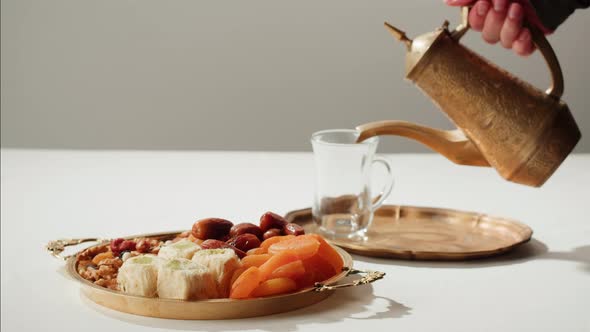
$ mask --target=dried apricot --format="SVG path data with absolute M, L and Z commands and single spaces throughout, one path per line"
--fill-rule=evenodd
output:
M 230 288 L 241 274 L 248 268 L 244 267 L 240 267 L 233 272 L 232 277 L 230 281 Z
M 274 278 L 266 281 L 260 284 L 252 293 L 252 297 L 261 297 L 277 295 L 291 292 L 297 290 L 297 284 L 292 279 L 286 278 Z
M 317 254 L 326 261 L 333 267 L 335 274 L 340 273 L 344 265 L 342 257 L 322 236 L 315 234 L 311 234 L 310 236 L 315 238 L 320 242 L 320 246 Z
M 263 281 L 261 271 L 256 267 L 249 267 L 238 277 L 232 285 L 230 293 L 230 298 L 235 299 L 244 299 L 250 297 L 252 293 L 259 285 Z
M 299 278 L 295 280 L 299 289 L 304 289 L 313 286 L 315 282 L 315 277 L 314 273 L 306 272 L 304 275 Z
M 280 252 L 287 251 L 293 252 L 301 259 L 306 259 L 313 256 L 317 253 L 320 246 L 320 242 L 312 236 L 306 235 L 302 235 L 296 237 L 273 244 L 268 248 L 268 252 L 272 254 L 276 254 Z
M 284 278 L 297 279 L 303 276 L 306 271 L 302 261 L 301 260 L 297 260 L 279 267 L 273 271 L 269 277 L 270 279 L 279 278 Z
M 298 260 L 298 256 L 288 251 L 284 251 L 271 256 L 265 263 L 260 266 L 260 270 L 263 280 L 265 280 L 277 269 L 282 266 L 292 262 Z
M 327 261 L 318 255 L 315 255 L 307 259 L 303 260 L 303 264 L 305 268 L 307 274 L 311 274 L 313 277 L 313 282 L 321 282 L 326 280 L 337 274 L 336 273 L 331 264 Z
M 291 239 L 296 237 L 293 235 L 286 235 L 284 236 L 275 236 L 267 239 L 262 242 L 259 248 L 261 249 L 262 253 L 267 253 L 270 246 L 277 243 Z
M 243 258 L 242 257 L 241 263 L 242 261 L 242 266 L 247 267 L 249 267 L 254 266 L 259 267 L 271 258 L 271 254 L 260 254 L 258 255 L 250 255 Z
M 262 249 L 260 248 L 254 248 L 249 250 L 245 253 L 248 255 L 255 255 L 262 254 L 264 253 Z

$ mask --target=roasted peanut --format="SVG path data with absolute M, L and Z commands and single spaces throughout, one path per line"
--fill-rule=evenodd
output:
M 281 229 L 289 222 L 286 220 L 281 216 L 272 212 L 266 212 L 261 216 L 260 221 L 260 228 L 261 228 L 263 232 L 265 232 L 272 228 L 276 228 Z
M 233 225 L 233 223 L 227 220 L 219 218 L 207 218 L 196 221 L 193 226 L 191 232 L 193 236 L 197 238 L 202 240 L 213 239 L 220 239 L 227 235 Z
M 100 245 L 102 246 L 91 247 L 78 254 L 77 257 L 79 261 L 87 260 L 91 260 L 92 258 L 98 254 L 105 252 L 109 250 L 109 246 L 107 245 Z
M 296 236 L 305 234 L 305 232 L 302 226 L 299 225 L 294 223 L 289 223 L 284 226 L 283 231 L 285 235 L 294 235 Z
M 242 223 L 234 225 L 230 230 L 229 236 L 234 237 L 244 234 L 252 234 L 261 239 L 263 238 L 263 233 L 262 229 L 258 226 L 254 224 L 250 223 Z
M 263 234 L 263 239 L 265 240 L 269 238 L 282 235 L 282 229 L 272 228 L 268 230 Z
M 235 247 L 240 250 L 245 252 L 251 249 L 259 247 L 261 242 L 255 234 L 245 233 L 232 238 L 228 241 L 226 243 Z
M 118 286 L 116 278 L 112 278 L 114 279 L 99 279 L 93 283 L 99 286 L 108 288 L 114 290 L 118 290 Z

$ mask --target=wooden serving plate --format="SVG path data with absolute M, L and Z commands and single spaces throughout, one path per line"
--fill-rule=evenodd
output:
M 66 260 L 66 269 L 69 275 L 81 285 L 81 292 L 92 301 L 100 305 L 119 311 L 132 314 L 160 318 L 194 320 L 231 319 L 261 316 L 290 311 L 311 305 L 321 301 L 328 297 L 338 288 L 352 287 L 370 283 L 382 278 L 386 273 L 375 271 L 361 271 L 353 268 L 353 259 L 348 253 L 338 247 L 334 247 L 344 260 L 344 267 L 342 272 L 321 283 L 317 283 L 312 287 L 293 293 L 269 297 L 240 300 L 228 299 L 229 298 L 189 301 L 135 296 L 96 285 L 80 276 L 77 271 L 77 253 L 69 256 L 62 256 L 65 247 L 93 241 L 99 242 L 87 248 L 109 245 L 109 240 L 103 239 L 89 238 L 87 239 L 65 239 L 52 241 L 45 247 L 51 255 Z M 125 239 L 131 239 L 143 237 L 156 238 L 162 240 L 173 239 L 180 231 L 163 233 L 138 235 L 125 237 Z M 353 274 L 367 274 L 349 283 L 342 283 L 343 279 Z
M 504 253 L 530 240 L 532 235 L 532 229 L 526 225 L 516 221 L 504 218 L 490 216 L 485 214 L 447 209 L 424 207 L 385 205 L 375 211 L 374 218 L 366 234 L 366 241 L 358 242 L 347 239 L 328 239 L 331 243 L 355 254 L 367 256 L 413 260 L 439 260 L 454 261 L 488 257 Z M 289 212 L 286 216 L 287 220 L 302 225 L 306 232 L 312 233 L 317 232 L 317 227 L 312 218 L 312 212 L 310 208 Z

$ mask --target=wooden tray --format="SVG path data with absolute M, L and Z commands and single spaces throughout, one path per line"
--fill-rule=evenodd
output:
M 341 288 L 358 286 L 376 281 L 383 278 L 386 273 L 375 271 L 362 271 L 354 269 L 352 257 L 342 249 L 335 247 L 343 259 L 344 267 L 341 273 L 321 283 L 317 283 L 312 287 L 293 293 L 269 297 L 242 300 L 226 299 L 218 299 L 187 301 L 137 296 L 131 295 L 99 286 L 83 278 L 77 273 L 77 253 L 67 256 L 62 255 L 65 247 L 77 245 L 86 242 L 99 242 L 87 248 L 98 246 L 104 246 L 110 244 L 108 239 L 85 238 L 87 239 L 66 239 L 51 241 L 46 247 L 50 254 L 66 261 L 66 269 L 69 275 L 80 284 L 82 293 L 92 301 L 100 305 L 119 311 L 132 314 L 159 318 L 197 320 L 220 319 L 230 319 L 262 316 L 294 310 L 314 304 L 323 300 L 329 296 L 336 290 Z M 129 236 L 124 239 L 131 239 L 143 237 L 155 238 L 166 240 L 174 238 L 181 231 Z M 342 283 L 344 278 L 357 274 L 367 274 L 348 283 Z
M 516 221 L 478 213 L 436 208 L 405 206 L 385 205 L 375 211 L 374 219 L 367 233 L 367 241 L 357 242 L 346 239 L 331 239 L 331 243 L 343 248 L 351 253 L 368 256 L 414 260 L 463 260 L 487 257 L 504 253 L 530 240 L 533 231 L 528 226 Z M 289 212 L 286 216 L 287 220 L 302 225 L 306 231 L 312 233 L 317 231 L 317 225 L 313 222 L 311 208 Z

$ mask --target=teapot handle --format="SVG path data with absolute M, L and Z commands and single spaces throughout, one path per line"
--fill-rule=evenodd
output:
M 546 91 L 547 94 L 556 99 L 560 99 L 563 94 L 564 88 L 563 73 L 555 52 L 549 42 L 541 31 L 536 27 L 530 24 L 524 23 L 531 33 L 533 43 L 538 48 L 546 62 L 551 74 L 552 82 L 550 87 Z M 471 7 L 465 6 L 461 8 L 461 23 L 455 30 L 451 32 L 451 36 L 458 42 L 464 34 L 469 30 L 469 24 L 468 19 L 470 8 Z

